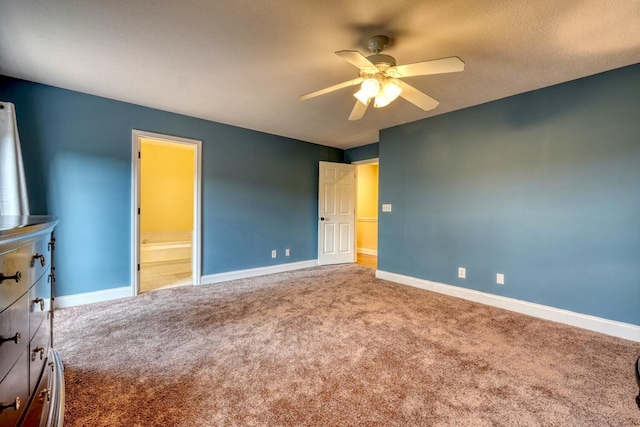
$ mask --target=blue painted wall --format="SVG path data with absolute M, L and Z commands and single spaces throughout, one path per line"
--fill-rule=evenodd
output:
M 130 285 L 131 159 L 132 129 L 203 140 L 203 275 L 317 258 L 317 209 L 318 161 L 343 161 L 344 151 L 75 92 L 0 76 L 0 99 L 15 103 L 29 191 L 32 213 L 57 215 L 60 219 L 56 257 L 58 282 L 57 295 L 68 295 Z M 271 259 L 271 250 L 276 249 L 282 255 L 285 248 L 291 248 L 291 257 Z
M 393 203 L 393 212 L 379 215 L 379 269 L 640 325 L 640 64 L 382 131 L 379 146 L 380 170 L 380 203 Z M 467 280 L 457 279 L 457 267 L 467 267 Z M 497 272 L 505 273 L 506 285 L 496 285 Z
M 345 163 L 352 163 L 356 161 L 375 159 L 379 157 L 378 142 L 370 144 L 345 150 L 344 157 Z

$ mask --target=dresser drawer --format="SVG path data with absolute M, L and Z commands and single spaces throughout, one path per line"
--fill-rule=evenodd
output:
M 24 262 L 20 262 L 20 257 L 18 252 L 14 252 L 0 256 L 0 289 L 0 313 L 4 310 L 19 298 L 27 291 L 30 284 L 28 280 L 29 276 L 27 270 L 28 264 Z
M 11 252 L 0 255 L 0 311 L 7 307 L 27 290 L 49 268 L 51 260 L 51 249 L 49 244 L 50 238 L 45 237 Z
M 21 298 L 0 314 L 0 380 L 5 377 L 20 355 L 27 349 L 29 340 L 28 321 L 28 295 L 24 294 Z
M 29 322 L 30 338 L 33 336 L 45 317 L 46 318 L 51 308 L 51 287 L 48 275 L 44 274 L 29 290 Z
M 33 276 L 29 283 L 31 284 L 41 277 L 44 272 L 49 270 L 51 263 L 52 251 L 50 243 L 51 241 L 51 237 L 47 236 L 34 243 L 31 253 L 29 255 L 29 266 L 32 271 Z
M 38 388 L 35 392 L 32 398 L 32 402 L 24 419 L 22 422 L 22 427 L 32 427 L 46 425 L 48 418 L 51 399 L 53 391 L 51 386 L 52 380 L 51 375 L 53 372 L 53 361 L 47 366 L 42 373 L 42 376 L 38 384 Z
M 33 393 L 47 358 L 51 341 L 51 335 L 50 322 L 45 320 L 40 326 L 40 327 L 31 341 L 29 351 L 30 355 L 29 360 L 29 380 L 30 386 L 29 390 Z
M 29 392 L 28 371 L 28 354 L 26 348 L 19 359 L 0 384 L 0 426 L 14 426 L 28 405 Z

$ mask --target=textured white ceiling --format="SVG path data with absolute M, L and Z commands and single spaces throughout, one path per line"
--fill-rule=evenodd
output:
M 0 73 L 19 78 L 334 147 L 348 148 L 378 141 L 378 130 L 640 62 L 640 0 L 429 0 L 347 0 L 194 0 L 190 1 L 156 0 L 0 0 Z M 401 98 L 382 110 L 370 108 L 363 119 L 354 123 L 347 120 L 355 101 L 353 87 L 306 101 L 298 101 L 298 95 L 357 77 L 357 69 L 334 54 L 337 50 L 355 49 L 367 54 L 366 39 L 374 34 L 387 34 L 393 42 L 385 51 L 402 64 L 458 55 L 466 64 L 465 72 L 409 78 L 408 82 L 441 102 L 438 108 L 426 113 Z

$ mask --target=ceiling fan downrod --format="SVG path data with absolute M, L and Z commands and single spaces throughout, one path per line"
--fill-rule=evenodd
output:
M 367 44 L 370 51 L 374 54 L 378 54 L 383 51 L 385 47 L 389 44 L 389 38 L 384 35 L 377 35 L 369 38 Z

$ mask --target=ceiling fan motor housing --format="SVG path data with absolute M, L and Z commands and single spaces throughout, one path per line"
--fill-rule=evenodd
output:
M 396 65 L 396 60 L 392 56 L 384 54 L 376 54 L 366 57 L 372 63 L 378 68 L 382 70 L 386 70 L 387 68 L 392 67 Z

